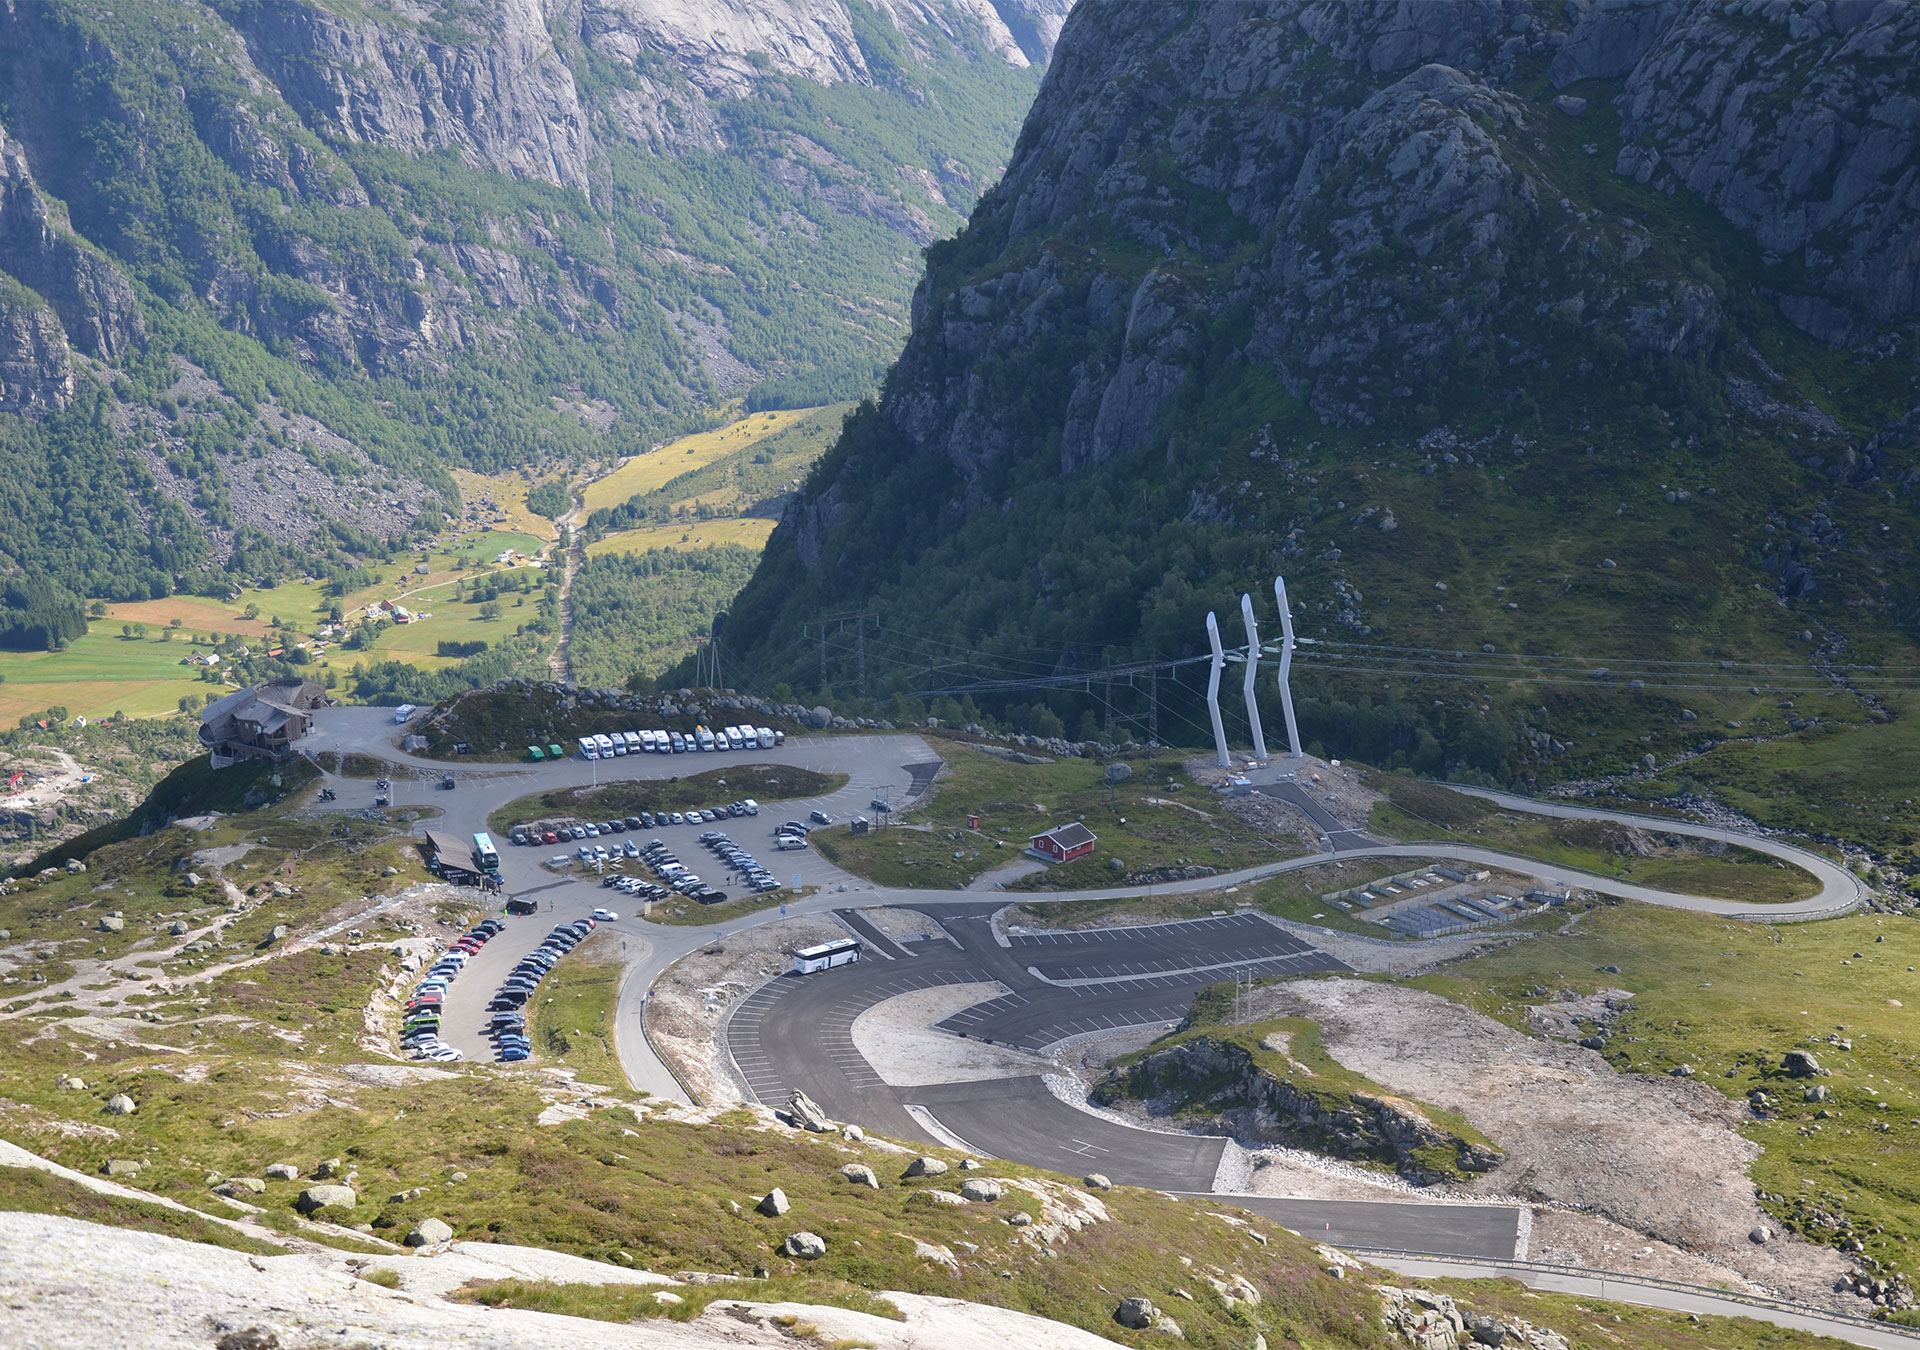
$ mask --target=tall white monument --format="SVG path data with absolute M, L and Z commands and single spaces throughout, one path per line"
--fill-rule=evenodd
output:
M 1260 650 L 1259 638 L 1250 594 L 1242 593 L 1241 608 L 1247 639 L 1247 657 L 1243 683 L 1243 692 L 1257 761 L 1265 763 L 1269 757 L 1265 741 L 1262 723 L 1255 696 L 1255 686 Z
M 1278 687 L 1284 713 L 1289 743 L 1289 758 L 1300 759 L 1302 753 L 1295 712 L 1290 689 L 1290 670 L 1295 644 L 1295 634 L 1283 577 L 1276 575 L 1274 587 L 1283 633 L 1278 671 Z M 1251 639 L 1251 618 L 1249 630 Z
M 1231 767 L 1231 760 L 1219 705 L 1219 689 L 1225 659 L 1215 614 L 1210 611 L 1207 616 L 1206 627 L 1212 651 L 1207 697 L 1208 707 L 1216 746 L 1218 766 L 1222 768 Z

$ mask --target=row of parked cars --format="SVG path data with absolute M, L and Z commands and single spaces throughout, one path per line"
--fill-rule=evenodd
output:
M 708 885 L 704 880 L 684 865 L 663 842 L 655 839 L 638 851 L 639 858 L 647 864 L 668 888 L 703 904 L 720 903 L 728 898 L 726 893 Z
M 617 914 L 598 908 L 590 918 L 556 926 L 538 948 L 524 957 L 503 982 L 488 1006 L 490 1019 L 488 1031 L 495 1044 L 497 1059 L 502 1062 L 524 1061 L 531 1056 L 531 1042 L 526 1029 L 524 1004 L 557 961 L 593 931 L 599 922 L 617 920 Z
M 757 816 L 761 808 L 754 799 L 742 799 L 723 806 L 679 812 L 641 812 L 634 815 L 597 822 L 541 822 L 511 827 L 508 838 L 515 846 L 531 846 L 600 838 L 605 836 L 675 825 L 708 823 L 731 817 Z
M 699 841 L 732 869 L 742 874 L 749 889 L 757 893 L 779 889 L 780 882 L 748 852 L 723 832 L 711 831 L 699 836 Z
M 598 734 L 579 738 L 578 743 L 583 758 L 594 760 L 640 753 L 676 753 L 734 751 L 771 748 L 784 743 L 786 733 L 763 727 L 742 724 L 714 730 L 698 724 L 692 732 L 653 730 Z
M 501 920 L 489 918 L 456 939 L 428 970 L 406 1006 L 402 1030 L 402 1045 L 414 1058 L 442 1062 L 458 1061 L 463 1057 L 459 1050 L 440 1041 L 442 1003 L 448 988 L 474 954 L 505 926 Z

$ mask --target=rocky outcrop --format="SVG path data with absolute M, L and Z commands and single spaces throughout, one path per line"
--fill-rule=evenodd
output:
M 241 29 L 253 60 L 308 123 L 344 137 L 413 153 L 455 148 L 467 161 L 519 178 L 585 188 L 594 147 L 573 75 L 556 52 L 540 0 L 491 0 L 432 23 L 383 23 L 309 2 L 266 5 L 242 10 Z
M 1406 1179 L 1424 1185 L 1490 1169 L 1501 1155 L 1440 1127 L 1413 1102 L 1381 1092 L 1348 1092 L 1315 1083 L 1308 1077 L 1278 1077 L 1266 1071 L 1247 1048 L 1209 1036 L 1197 1036 L 1150 1052 L 1104 1079 L 1092 1093 L 1095 1103 L 1145 1102 L 1153 1113 L 1178 1115 L 1184 1122 L 1245 1141 L 1306 1148 L 1343 1158 L 1390 1163 Z
M 107 359 L 125 356 L 145 339 L 145 326 L 128 279 L 105 257 L 82 242 L 37 186 L 24 146 L 0 126 L 0 269 L 43 298 L 58 316 L 68 344 L 92 356 Z M 61 381 L 56 369 L 65 357 L 49 352 L 42 379 L 55 385 Z
M 74 389 L 71 355 L 66 336 L 56 315 L 32 291 L 0 282 L 0 412 L 35 415 L 64 410 L 72 401 Z

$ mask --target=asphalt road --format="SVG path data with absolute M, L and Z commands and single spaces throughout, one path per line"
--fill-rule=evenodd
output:
M 981 1151 L 1068 1171 L 1103 1171 L 1118 1181 L 1207 1194 L 1224 1141 L 1133 1129 L 1067 1106 L 1032 1078 L 894 1090 L 853 1049 L 849 1027 L 860 1011 L 900 992 L 951 982 L 998 979 L 1016 993 L 960 1014 L 948 1029 L 1032 1048 L 1087 1031 L 1169 1020 L 1184 1013 L 1196 988 L 1230 976 L 1234 965 L 1275 969 L 1339 968 L 1302 944 L 1277 944 L 1265 933 L 1223 922 L 1214 933 L 1162 925 L 1079 941 L 1056 935 L 1001 946 L 987 920 L 1006 901 L 964 891 L 883 892 L 808 853 L 772 854 L 769 827 L 817 807 L 844 817 L 882 791 L 896 802 L 925 789 L 934 755 L 920 738 L 910 735 L 796 738 L 783 747 L 735 756 L 850 774 L 849 786 L 819 802 L 795 802 L 726 827 L 776 873 L 820 888 L 790 912 L 821 913 L 867 904 L 909 904 L 936 914 L 956 944 L 875 944 L 877 960 L 819 976 L 776 980 L 743 1003 L 731 1020 L 728 1043 L 757 1097 L 775 1102 L 801 1086 L 834 1113 L 902 1138 L 956 1137 Z M 1296 784 L 1259 788 L 1298 805 L 1328 833 L 1331 851 L 1186 883 L 1021 897 L 1028 902 L 1199 893 L 1349 857 L 1443 858 L 1504 867 L 1620 898 L 1764 921 L 1827 916 L 1859 905 L 1865 889 L 1846 869 L 1797 846 L 1734 831 L 1467 789 L 1510 809 L 1619 822 L 1738 844 L 1800 866 L 1821 881 L 1820 893 L 1804 901 L 1765 906 L 1659 891 L 1491 850 L 1451 845 L 1380 845 L 1338 824 Z M 470 834 L 506 801 L 548 788 L 616 778 L 655 778 L 725 766 L 728 758 L 643 755 L 591 763 L 575 758 L 537 765 L 457 764 L 454 792 L 436 787 L 447 765 L 397 751 L 398 729 L 384 709 L 340 708 L 323 712 L 304 749 L 358 751 L 422 774 L 394 779 L 393 805 L 439 808 L 435 828 Z M 1520 1211 L 1502 1207 L 1288 1200 L 1213 1194 L 1338 1245 L 1439 1253 L 1469 1262 L 1400 1260 L 1404 1269 L 1485 1274 L 1469 1260 L 1512 1255 Z M 508 893 L 537 895 L 546 903 L 535 917 L 515 920 L 473 960 L 449 994 L 447 1039 L 479 1058 L 486 1054 L 479 1015 L 502 975 L 554 925 L 626 899 L 578 878 L 556 878 L 538 865 L 555 850 L 509 848 L 502 856 Z M 642 1015 L 651 984 L 668 965 L 701 946 L 787 913 L 770 909 L 699 929 L 654 925 L 625 916 L 612 927 L 628 939 L 628 971 L 615 1016 L 619 1057 L 635 1087 L 684 1100 L 685 1095 L 645 1039 Z M 1726 1314 L 1711 1295 L 1626 1294 L 1624 1281 L 1564 1271 L 1527 1282 L 1649 1303 Z M 1911 1338 L 1791 1310 L 1775 1317 L 1739 1304 L 1745 1313 L 1875 1346 L 1914 1344 Z M 340 811 L 371 806 L 372 784 L 333 777 Z M 700 826 L 655 831 L 691 864 Z M 855 911 L 841 920 L 870 942 L 877 934 Z

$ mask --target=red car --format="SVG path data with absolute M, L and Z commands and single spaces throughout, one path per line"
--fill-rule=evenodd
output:
M 546 830 L 542 836 L 544 843 L 549 844 L 555 844 L 559 842 L 559 838 L 556 832 L 552 830 Z

